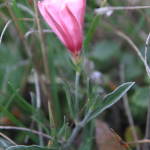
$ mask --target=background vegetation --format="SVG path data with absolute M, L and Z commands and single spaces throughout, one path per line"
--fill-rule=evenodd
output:
M 48 133 L 49 127 L 48 107 L 47 100 L 49 99 L 52 103 L 54 119 L 58 130 L 62 126 L 64 115 L 69 119 L 69 126 L 73 129 L 74 127 L 62 85 L 58 78 L 66 79 L 70 86 L 72 94 L 74 95 L 74 82 L 75 72 L 69 64 L 68 54 L 64 46 L 54 33 L 45 33 L 43 38 L 46 52 L 42 52 L 41 44 L 38 32 L 28 35 L 32 30 L 38 30 L 35 18 L 34 5 L 26 0 L 21 1 L 17 0 L 13 2 L 9 0 L 12 8 L 17 18 L 28 18 L 18 22 L 24 35 L 26 35 L 26 40 L 30 48 L 34 58 L 34 62 L 30 60 L 22 40 L 19 35 L 13 20 L 6 28 L 0 46 L 0 104 L 13 116 L 20 122 L 18 123 L 12 122 L 7 116 L 0 113 L 0 122 L 1 126 L 12 126 L 16 125 Z M 102 99 L 107 94 L 115 90 L 120 85 L 125 82 L 135 82 L 134 86 L 132 87 L 127 96 L 131 113 L 133 118 L 139 140 L 145 139 L 147 114 L 149 100 L 149 88 L 150 80 L 146 72 L 144 64 L 129 41 L 129 39 L 137 46 L 144 58 L 146 40 L 150 30 L 150 9 L 139 9 L 137 10 L 122 10 L 114 11 L 110 17 L 103 15 L 93 36 L 89 44 L 85 50 L 85 61 L 81 74 L 79 90 L 80 110 L 82 109 L 87 101 L 87 76 L 89 76 L 93 84 L 95 93 L 99 93 Z M 126 142 L 133 141 L 131 127 L 128 120 L 127 113 L 124 108 L 123 99 L 110 108 L 106 110 L 94 120 L 87 125 L 87 127 L 80 131 L 75 140 L 72 148 L 79 147 L 91 137 L 95 137 L 88 148 L 97 150 L 100 149 L 120 149 L 119 144 L 115 139 L 109 128 L 113 128 L 120 137 Z M 36 143 L 36 139 L 33 134 L 29 135 L 25 132 L 7 129 L 0 131 L 9 137 L 18 144 L 25 145 L 30 145 Z M 85 19 L 83 34 L 85 38 L 96 14 L 92 11 L 101 5 L 102 0 L 87 0 Z M 122 0 L 107 0 L 107 6 L 146 6 L 150 5 L 150 0 L 130 0 L 126 1 Z M 8 22 L 12 19 L 8 10 L 3 0 L 0 0 L 0 29 L 1 33 Z M 31 110 L 26 102 L 30 103 L 35 110 L 38 106 L 35 105 L 35 96 L 41 99 L 40 111 L 37 118 Z M 1 137 L 0 141 L 1 149 L 6 149 L 5 145 L 12 145 Z M 51 29 L 40 15 L 42 28 L 46 30 Z M 45 138 L 40 145 L 47 145 L 49 139 Z M 148 46 L 148 63 L 150 63 L 150 57 L 149 53 L 150 49 Z M 16 94 L 14 90 L 17 90 L 23 99 Z M 37 74 L 41 76 L 38 83 Z M 39 123 L 44 123 L 39 129 Z M 130 145 L 134 150 L 136 145 Z M 85 114 L 81 111 L 81 118 Z M 17 2 L 19 10 L 15 7 Z M 37 72 L 33 69 L 36 65 Z M 37 95 L 37 91 L 40 91 L 40 95 Z M 115 147 L 117 142 L 118 147 Z

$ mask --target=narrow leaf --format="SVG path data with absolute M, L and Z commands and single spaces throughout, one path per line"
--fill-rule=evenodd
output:
M 56 148 L 54 147 L 58 148 L 58 143 L 56 139 L 55 140 L 56 133 L 56 129 L 54 121 L 51 107 L 50 102 L 49 100 L 48 103 L 49 115 L 50 123 L 51 135 L 53 139 L 52 145 L 51 143 L 52 148 Z
M 6 149 L 7 150 L 59 150 L 57 149 L 51 149 L 38 146 L 34 145 L 30 146 L 26 146 L 20 145 L 18 146 L 12 146 Z
M 100 103 L 91 114 L 90 117 L 87 122 L 93 118 L 94 118 L 98 115 L 103 111 L 114 104 L 115 103 L 131 88 L 134 83 L 135 82 L 130 82 L 126 83 L 120 86 L 113 92 L 109 94 L 105 97 L 104 98 Z
M 69 56 L 69 61 L 71 66 L 72 66 L 73 69 L 78 70 L 78 67 L 77 66 Z
M 89 44 L 96 29 L 98 25 L 100 20 L 101 20 L 102 15 L 96 15 L 96 16 L 88 32 L 83 45 L 85 50 L 87 49 L 88 45 Z M 104 0 L 103 3 L 102 3 L 100 8 L 105 7 L 107 2 L 107 0 Z
M 32 116 L 31 118 L 41 126 L 45 131 L 49 136 L 50 134 L 50 133 L 48 129 L 41 121 L 36 118 L 37 117 Z
M 3 138 L 0 138 L 0 150 L 6 150 L 8 147 L 13 146 L 15 146 L 7 140 Z
M 76 118 L 74 106 L 73 97 L 72 99 L 70 88 L 66 81 L 62 79 L 58 79 L 63 83 L 63 87 L 65 91 L 66 95 L 69 108 L 70 111 L 73 118 L 76 120 Z
M 68 123 L 67 123 L 64 125 L 63 126 L 59 131 L 56 137 L 58 140 L 59 138 L 65 130 L 68 125 Z
M 92 84 L 89 78 L 87 78 L 87 90 L 89 102 L 90 109 L 92 107 L 93 99 L 93 94 L 92 96 L 93 93 Z
M 64 133 L 63 132 L 63 137 L 64 141 L 66 141 L 70 138 L 71 134 L 71 130 L 69 126 L 67 126 Z
M 90 139 L 87 144 L 86 143 L 82 149 L 83 150 L 87 150 L 90 144 L 94 139 L 94 137 Z
M 98 106 L 101 100 L 100 95 L 98 94 L 95 99 L 94 103 L 92 107 L 92 111 Z
M 68 120 L 66 116 L 64 116 L 64 124 L 63 124 L 64 126 L 67 122 L 68 124 Z

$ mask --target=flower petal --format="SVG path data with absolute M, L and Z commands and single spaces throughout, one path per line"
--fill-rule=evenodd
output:
M 62 4 L 62 6 L 60 10 L 60 17 L 63 18 L 62 21 L 63 28 L 65 31 L 66 33 L 67 31 L 67 36 L 68 34 L 70 38 L 73 43 L 73 45 L 74 47 L 72 52 L 75 54 L 79 52 L 80 50 L 81 52 L 82 44 L 82 31 L 76 18 L 69 8 L 67 4 Z

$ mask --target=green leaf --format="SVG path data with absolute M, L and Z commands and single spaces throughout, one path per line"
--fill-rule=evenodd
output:
M 87 49 L 88 45 L 89 44 L 96 29 L 102 16 L 103 15 L 96 15 L 96 17 L 95 17 L 93 22 L 88 32 L 83 45 L 85 50 Z M 107 0 L 104 0 L 103 3 L 102 3 L 100 8 L 105 7 L 107 2 Z
M 0 138 L 0 148 L 1 150 L 5 150 L 9 147 L 14 145 L 13 144 L 3 138 Z
M 58 150 L 56 149 L 51 149 L 38 146 L 34 145 L 30 146 L 26 146 L 20 145 L 18 146 L 12 146 L 6 149 L 7 150 Z
M 68 124 L 68 120 L 66 116 L 64 116 L 64 124 L 63 124 L 64 126 L 67 122 Z
M 67 124 L 63 125 L 63 127 L 61 128 L 56 136 L 56 137 L 58 140 L 61 135 L 62 135 L 69 123 L 65 123 Z
M 87 81 L 87 91 L 89 103 L 90 109 L 92 107 L 93 99 L 93 93 L 92 84 L 88 76 Z
M 70 138 L 71 134 L 71 130 L 69 126 L 67 126 L 64 133 L 63 134 L 63 139 L 66 141 Z
M 56 148 L 54 147 L 58 148 L 58 143 L 55 137 L 56 135 L 56 127 L 54 121 L 51 107 L 50 102 L 49 100 L 48 102 L 49 116 L 50 123 L 51 135 L 53 139 L 53 141 L 52 141 L 50 146 L 52 146 L 52 148 Z
M 94 137 L 92 138 L 83 146 L 82 150 L 87 150 L 90 144 L 94 139 Z
M 36 118 L 37 117 L 32 116 L 31 118 L 36 122 L 45 130 L 46 134 L 50 135 L 50 133 L 48 129 L 41 121 Z
M 120 86 L 113 92 L 104 97 L 105 98 L 101 101 L 100 102 L 100 103 L 91 114 L 87 122 L 93 118 L 94 118 L 98 115 L 103 111 L 111 106 L 119 100 L 132 86 L 134 83 L 135 82 L 127 82 L 129 83 L 124 83 L 124 84 Z
M 138 88 L 132 97 L 131 100 L 134 104 L 134 105 L 145 108 L 148 108 L 149 98 L 149 87 L 141 87 L 139 90 Z
M 92 107 L 92 111 L 98 106 L 101 100 L 100 95 L 98 94 L 95 99 L 94 103 Z
M 112 56 L 116 56 L 116 54 L 119 50 L 120 49 L 120 45 L 116 42 L 115 42 L 104 40 L 105 41 L 101 41 L 101 42 L 96 44 L 94 47 L 92 52 L 89 57 L 98 61 L 103 61 L 101 62 L 108 61 Z
M 73 69 L 78 70 L 78 67 L 77 66 L 69 56 L 69 62 Z
M 58 79 L 63 83 L 63 87 L 65 91 L 66 95 L 69 108 L 70 111 L 73 118 L 76 120 L 76 117 L 75 112 L 73 99 L 71 93 L 70 88 L 66 81 L 62 79 Z

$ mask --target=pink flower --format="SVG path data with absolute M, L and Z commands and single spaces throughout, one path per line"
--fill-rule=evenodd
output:
M 38 5 L 39 9 L 42 15 L 46 21 L 56 34 L 62 42 L 67 48 L 74 56 L 80 54 L 82 47 L 83 38 L 82 31 L 84 18 L 85 8 L 86 3 L 85 0 L 45 0 L 41 2 L 39 0 Z

